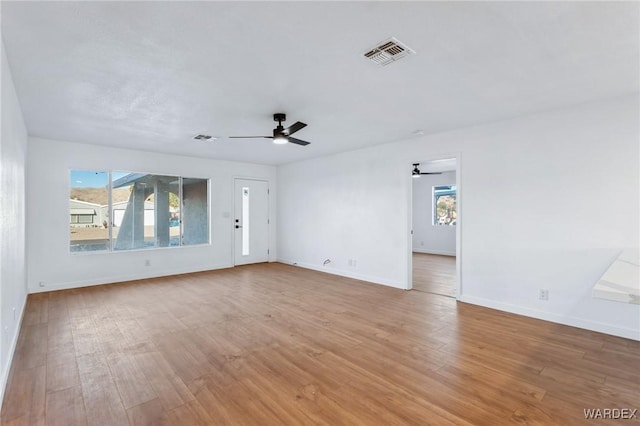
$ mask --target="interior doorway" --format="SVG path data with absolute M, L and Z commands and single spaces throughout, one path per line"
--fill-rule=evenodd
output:
M 416 291 L 432 293 L 457 298 L 459 285 L 457 265 L 459 221 L 458 184 L 458 160 L 454 157 L 416 162 L 412 164 L 412 230 L 411 253 L 412 277 L 411 288 Z
M 267 262 L 269 258 L 269 189 L 268 182 L 261 180 L 241 179 L 237 178 L 234 182 L 234 213 L 235 217 L 234 224 L 234 265 L 242 265 L 254 263 Z

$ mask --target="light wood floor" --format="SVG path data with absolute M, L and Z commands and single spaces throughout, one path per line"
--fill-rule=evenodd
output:
M 455 296 L 456 276 L 456 258 L 452 256 L 437 255 L 433 254 L 417 253 L 413 252 L 413 280 L 412 284 L 414 290 L 438 294 L 448 296 Z
M 259 264 L 225 270 L 33 295 L 29 298 L 2 410 L 4 425 L 112 425 L 165 424 L 171 425 L 230 424 L 290 425 L 295 424 L 452 424 L 499 425 L 506 424 L 584 424 L 583 408 L 637 408 L 640 403 L 640 343 L 473 306 L 434 294 L 399 290 L 281 264 Z

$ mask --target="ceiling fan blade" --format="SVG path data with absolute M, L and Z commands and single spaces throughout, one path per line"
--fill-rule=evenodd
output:
M 252 139 L 261 138 L 267 138 L 271 139 L 274 137 L 272 136 L 229 136 L 229 138 L 254 138 Z
M 443 173 L 441 172 L 422 172 L 419 174 L 424 175 L 439 175 Z
M 298 121 L 289 127 L 285 129 L 284 128 L 283 134 L 288 135 L 286 136 L 291 135 L 296 132 L 307 126 L 307 124 Z
M 296 144 L 303 146 L 309 145 L 311 143 L 309 142 L 291 137 L 288 137 L 288 141 L 291 143 Z

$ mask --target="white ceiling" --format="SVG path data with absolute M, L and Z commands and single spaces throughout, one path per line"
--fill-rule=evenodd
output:
M 418 128 L 427 134 L 638 91 L 639 4 L 606 2 L 219 2 L 2 2 L 2 34 L 29 133 L 33 136 L 170 153 L 271 164 L 280 164 L 412 137 Z M 266 139 L 199 142 L 190 139 L 196 132 L 220 136 L 271 133 L 273 112 L 286 112 L 288 125 L 299 120 L 310 125 L 295 136 L 313 142 L 308 146 L 276 146 Z M 393 35 L 418 53 L 382 68 L 368 61 L 361 55 L 369 48 Z
M 436 160 L 422 161 L 418 162 L 419 166 L 418 165 L 420 172 L 448 172 L 456 170 L 456 158 L 450 158 L 448 159 L 442 159 Z

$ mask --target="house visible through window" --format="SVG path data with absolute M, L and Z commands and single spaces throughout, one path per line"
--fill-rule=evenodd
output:
M 456 185 L 449 185 L 447 186 L 433 186 L 433 225 L 456 225 L 457 220 L 456 199 Z
M 98 251 L 115 251 L 161 247 L 174 247 L 209 243 L 209 216 L 208 179 L 203 179 L 120 171 L 90 171 L 72 170 L 70 174 L 71 188 L 69 200 L 70 216 L 70 251 L 75 252 Z

